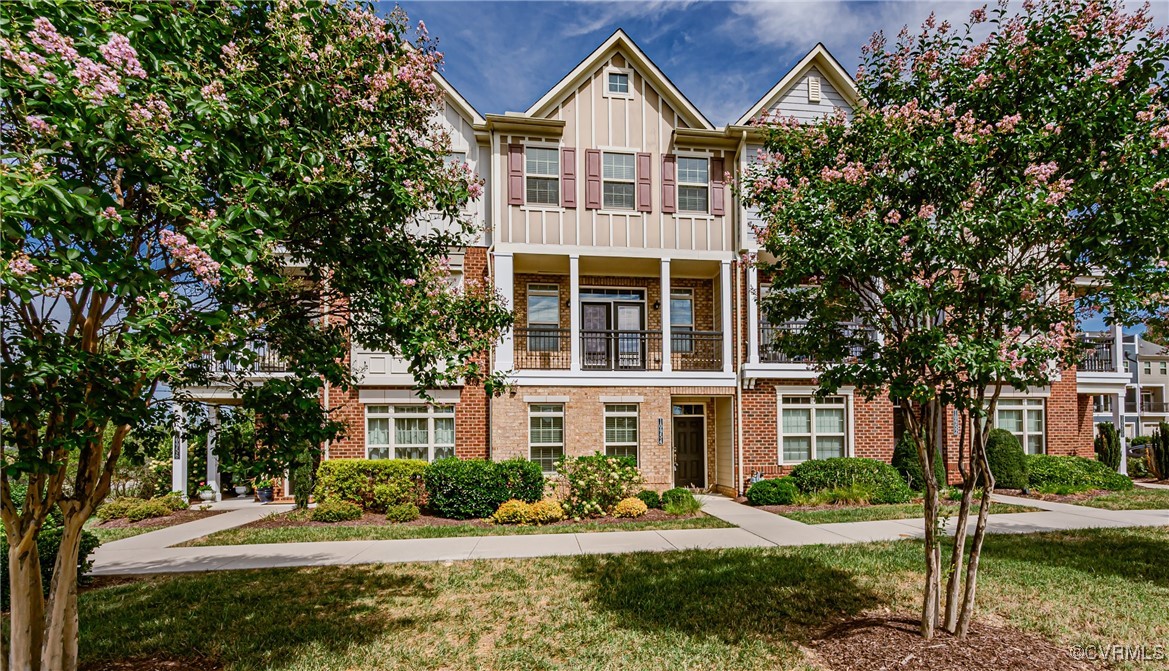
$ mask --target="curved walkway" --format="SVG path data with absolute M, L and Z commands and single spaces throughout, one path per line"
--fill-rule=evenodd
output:
M 532 557 L 570 555 L 851 543 L 923 537 L 923 519 L 914 519 L 809 525 L 744 505 L 720 496 L 699 496 L 705 513 L 733 524 L 735 528 L 499 536 L 369 541 L 348 541 L 197 547 L 169 547 L 224 529 L 237 527 L 270 514 L 287 511 L 292 506 L 221 503 L 215 506 L 233 508 L 231 512 L 110 543 L 99 548 L 94 555 L 94 575 L 120 575 L 262 568 Z M 997 495 L 997 501 L 1042 508 L 1042 512 L 990 515 L 988 533 L 1026 533 L 1104 527 L 1169 526 L 1169 510 L 1113 511 Z

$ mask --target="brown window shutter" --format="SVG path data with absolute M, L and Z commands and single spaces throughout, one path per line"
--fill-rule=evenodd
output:
M 636 195 L 636 209 L 640 212 L 652 212 L 652 155 L 648 153 L 638 153 L 636 158 L 637 162 L 636 171 L 637 186 Z
M 676 168 L 676 156 L 672 155 L 664 155 L 662 161 L 662 166 L 661 211 L 664 213 L 675 213 L 677 205 Z
M 508 205 L 522 205 L 524 201 L 524 146 L 520 144 L 508 144 Z
M 725 215 L 725 202 L 724 159 L 720 158 L 712 158 L 710 164 L 711 196 L 711 214 L 714 216 L 721 216 Z
M 601 152 L 598 150 L 590 149 L 586 151 L 586 208 L 591 209 L 600 209 L 602 200 L 601 167 Z
M 560 153 L 561 163 L 561 203 L 564 208 L 577 208 L 576 194 L 577 196 L 576 174 L 575 148 L 562 148 Z

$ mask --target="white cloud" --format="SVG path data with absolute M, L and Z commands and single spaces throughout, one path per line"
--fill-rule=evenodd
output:
M 684 10 L 694 3 L 694 0 L 653 0 L 644 2 L 637 1 L 617 2 L 579 2 L 578 20 L 568 23 L 562 34 L 567 37 L 574 37 L 584 35 L 619 24 L 624 21 L 641 20 L 656 20 Z

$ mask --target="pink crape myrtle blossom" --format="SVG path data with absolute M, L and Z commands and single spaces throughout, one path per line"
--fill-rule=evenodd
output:
M 204 251 L 195 244 L 189 241 L 186 236 L 174 232 L 165 228 L 159 235 L 159 241 L 171 254 L 175 259 L 187 265 L 200 280 L 211 286 L 217 286 L 220 281 L 219 272 L 222 265 L 215 261 Z

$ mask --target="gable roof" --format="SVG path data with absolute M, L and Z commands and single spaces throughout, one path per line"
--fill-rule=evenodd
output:
M 473 125 L 481 125 L 485 123 L 485 119 L 436 69 L 433 74 L 433 78 L 443 91 L 445 101 L 452 106 L 464 117 L 470 120 Z
M 610 37 L 587 56 L 570 72 L 538 100 L 524 114 L 528 116 L 541 116 L 551 111 L 563 96 L 572 91 L 612 53 L 619 51 L 630 61 L 631 65 L 643 75 L 691 127 L 713 130 L 713 126 L 699 110 L 685 96 L 622 29 L 618 29 Z
M 840 93 L 850 105 L 857 106 L 860 98 L 853 79 L 822 43 L 817 43 L 815 47 L 789 71 L 733 125 L 740 126 L 746 125 L 763 111 L 778 102 L 787 91 L 799 81 L 799 77 L 814 64 L 819 70 Z

